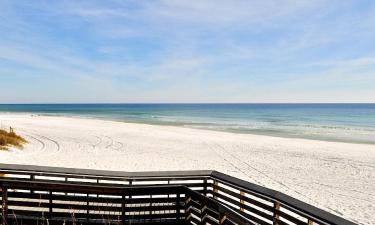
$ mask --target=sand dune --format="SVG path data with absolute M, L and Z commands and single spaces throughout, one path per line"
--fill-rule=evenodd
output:
M 99 169 L 133 171 L 167 170 L 213 169 L 239 177 L 249 181 L 275 189 L 361 224 L 375 224 L 375 145 L 340 143 L 298 139 L 281 138 L 246 134 L 237 134 L 185 128 L 126 123 L 88 119 L 39 116 L 27 114 L 0 114 L 1 123 L 3 127 L 12 126 L 30 142 L 23 150 L 0 151 L 0 163 L 28 164 Z

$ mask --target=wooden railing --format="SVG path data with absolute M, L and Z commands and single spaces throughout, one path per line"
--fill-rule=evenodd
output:
M 298 225 L 356 225 L 351 222 L 276 191 L 235 178 L 215 171 L 142 172 L 121 172 L 18 165 L 0 164 L 0 177 L 1 199 L 1 216 L 3 225 L 18 224 L 81 224 L 85 223 L 118 224 L 232 224 Z

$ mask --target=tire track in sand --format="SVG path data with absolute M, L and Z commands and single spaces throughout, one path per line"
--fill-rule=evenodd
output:
M 46 149 L 46 145 L 44 141 L 36 137 L 38 135 L 36 135 L 21 128 L 16 128 L 24 134 L 21 134 L 32 139 L 39 143 L 41 146 L 38 151 L 44 151 Z
M 59 143 L 55 140 L 45 136 L 39 135 L 39 137 L 43 138 L 55 144 L 57 148 L 56 147 L 56 152 L 60 152 L 61 151 L 61 147 Z
M 45 143 L 41 140 L 29 134 L 23 134 L 26 136 L 36 141 L 36 142 L 40 143 L 41 147 L 40 146 L 39 151 L 44 151 L 46 147 Z
M 109 136 L 103 136 L 109 140 L 109 144 L 108 144 L 104 147 L 107 149 L 113 146 L 114 142 L 114 140 Z
M 102 143 L 102 138 L 99 136 L 94 135 L 92 136 L 98 139 L 98 142 L 97 142 L 93 144 L 92 145 L 93 149 L 97 149 L 95 148 Z
M 224 147 L 218 143 L 216 142 L 211 142 L 212 145 L 213 143 L 213 148 L 211 147 L 215 152 L 218 152 L 214 149 L 220 149 L 221 153 L 225 153 L 223 154 L 219 154 L 224 160 L 228 162 L 232 165 L 247 177 L 250 179 L 255 180 L 259 184 L 265 186 L 264 183 L 257 181 L 252 177 L 245 171 L 244 171 L 233 163 L 226 160 L 224 155 L 230 156 L 233 159 L 246 167 L 247 167 L 252 170 L 255 171 L 263 176 L 280 185 L 288 190 L 297 194 L 305 198 L 310 200 L 310 201 L 315 203 L 316 205 L 320 205 L 330 210 L 339 214 L 343 214 L 342 213 L 332 208 L 317 202 L 315 200 L 299 191 L 297 191 L 291 188 L 287 185 L 277 180 L 260 170 L 252 166 L 248 163 L 240 159 L 236 156 L 233 154 L 226 151 Z
M 26 131 L 22 129 L 19 128 L 19 129 L 23 134 L 26 137 L 35 141 L 40 145 L 39 149 L 26 153 L 21 153 L 25 155 L 30 155 L 47 154 L 55 154 L 49 150 L 53 149 L 47 146 L 47 142 L 49 142 L 53 143 L 53 145 L 57 147 L 53 148 L 55 153 L 60 151 L 61 150 L 61 146 L 60 145 L 57 141 L 53 139 L 42 135 L 36 134 L 34 132 Z
M 119 147 L 115 147 L 115 145 L 111 148 L 115 150 L 118 151 L 123 151 L 121 150 L 124 146 L 125 145 L 121 142 L 117 141 L 114 142 L 119 145 L 117 146 Z
M 46 140 L 53 143 L 56 147 L 56 152 L 59 152 L 61 149 L 61 147 L 59 143 L 55 140 L 51 138 L 38 134 L 34 133 L 35 131 L 33 132 L 27 131 L 23 129 L 19 128 L 19 130 L 26 134 L 26 136 L 27 136 L 33 139 L 42 144 L 42 146 L 40 150 L 39 151 L 45 150 L 47 147 L 46 142 L 43 140 Z
M 244 171 L 234 163 L 230 160 L 228 160 L 228 157 L 224 157 L 222 153 L 223 152 L 219 153 L 217 150 L 217 148 L 215 148 L 215 142 L 213 147 L 212 144 L 211 144 L 207 142 L 204 144 L 209 147 L 208 148 L 215 152 L 215 154 L 219 157 L 224 161 L 229 164 L 239 172 L 243 174 L 250 179 L 253 180 L 260 185 L 265 186 L 265 184 L 258 180 L 253 177 L 249 176 L 247 172 Z

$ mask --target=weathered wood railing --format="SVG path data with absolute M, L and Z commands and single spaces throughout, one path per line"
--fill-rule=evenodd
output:
M 0 176 L 1 200 L 1 212 L 2 224 L 6 225 L 15 224 L 81 224 L 86 223 L 119 224 L 239 224 L 292 225 L 355 225 L 353 223 L 276 191 L 259 186 L 215 171 L 145 172 L 121 172 L 18 165 L 0 164 L 0 173 L 6 176 Z

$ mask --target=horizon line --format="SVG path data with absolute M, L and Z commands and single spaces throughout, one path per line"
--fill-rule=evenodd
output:
M 166 104 L 164 105 L 171 104 L 182 104 L 180 105 L 189 104 L 375 104 L 375 102 L 112 102 L 108 103 L 102 102 L 76 102 L 78 103 L 70 102 L 47 102 L 41 103 L 35 102 L 37 103 L 0 103 L 0 105 L 92 105 L 96 104 L 107 105 L 113 104 L 111 105 L 132 104 Z

